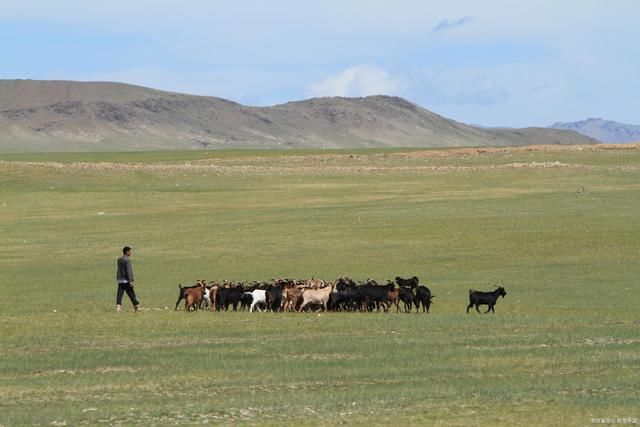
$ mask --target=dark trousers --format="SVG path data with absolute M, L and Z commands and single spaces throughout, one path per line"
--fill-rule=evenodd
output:
M 128 283 L 118 283 L 117 297 L 116 304 L 121 306 L 122 302 L 123 294 L 126 292 L 132 303 L 135 306 L 139 305 L 139 302 L 135 294 L 134 288 Z

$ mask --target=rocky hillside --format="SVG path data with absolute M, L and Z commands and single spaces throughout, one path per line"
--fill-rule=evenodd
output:
M 269 107 L 249 107 L 223 99 L 166 92 L 119 83 L 15 80 L 0 80 L 0 152 L 52 151 L 91 151 L 220 148 L 329 148 L 494 146 L 542 144 L 573 144 L 596 143 L 592 139 L 567 131 L 539 128 L 513 129 L 483 129 L 462 124 L 438 115 L 400 98 L 384 96 L 374 96 L 362 98 L 317 98 Z
M 617 143 L 640 142 L 640 126 L 636 125 L 625 124 L 599 118 L 590 118 L 583 121 L 565 123 L 561 122 L 556 123 L 550 128 L 565 130 L 570 130 L 595 139 L 601 142 L 608 143 Z

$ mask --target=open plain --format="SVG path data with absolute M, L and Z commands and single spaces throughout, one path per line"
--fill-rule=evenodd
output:
M 0 287 L 0 425 L 129 425 L 229 423 L 300 424 L 520 425 L 590 425 L 611 419 L 621 423 L 640 419 L 640 288 L 640 146 L 537 147 L 428 150 L 285 151 L 215 151 L 0 155 Z M 196 279 L 248 281 L 282 277 L 334 279 L 345 274 L 356 280 L 417 276 L 436 296 L 430 313 L 270 313 L 173 311 L 178 284 L 192 284 Z M 115 314 L 115 261 L 124 245 L 132 246 L 136 288 L 145 310 L 135 315 L 125 297 L 125 313 Z M 509 294 L 498 301 L 495 314 L 465 313 L 469 289 L 492 290 L 499 283 Z

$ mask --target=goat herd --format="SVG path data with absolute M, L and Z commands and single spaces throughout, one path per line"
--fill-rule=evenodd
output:
M 434 296 L 428 288 L 420 284 L 417 277 L 406 279 L 397 276 L 394 281 L 388 280 L 384 286 L 372 279 L 357 283 L 344 275 L 333 282 L 316 279 L 301 280 L 279 279 L 268 282 L 254 282 L 249 284 L 229 282 L 216 283 L 198 279 L 196 285 L 184 287 L 178 284 L 179 293 L 175 311 L 184 299 L 185 311 L 195 311 L 199 309 L 209 309 L 213 311 L 227 311 L 231 306 L 234 311 L 247 309 L 251 312 L 256 311 L 292 311 L 301 312 L 306 310 L 355 311 L 389 311 L 393 305 L 399 313 L 401 302 L 405 312 L 411 312 L 415 306 L 416 311 L 429 312 Z M 479 313 L 479 305 L 488 305 L 487 312 L 491 311 L 495 313 L 494 307 L 499 296 L 506 296 L 506 290 L 500 286 L 492 292 L 469 291 L 469 303 L 467 311 L 474 306 Z

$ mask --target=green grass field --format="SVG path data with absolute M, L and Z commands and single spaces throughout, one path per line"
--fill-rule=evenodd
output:
M 274 424 L 549 425 L 588 425 L 610 418 L 619 423 L 640 419 L 640 287 L 640 150 L 586 150 L 574 151 L 524 151 L 466 154 L 433 151 L 221 152 L 0 155 L 0 287 L 0 425 Z M 436 294 L 431 314 L 359 313 L 174 313 L 178 283 L 189 284 L 198 279 L 243 281 L 317 277 L 332 280 L 345 273 L 356 280 L 417 276 Z M 137 292 L 146 310 L 135 315 L 125 296 L 125 313 L 115 314 L 115 262 L 125 244 L 132 246 Z M 496 314 L 465 313 L 469 289 L 491 290 L 500 282 L 509 294 L 496 305 Z

